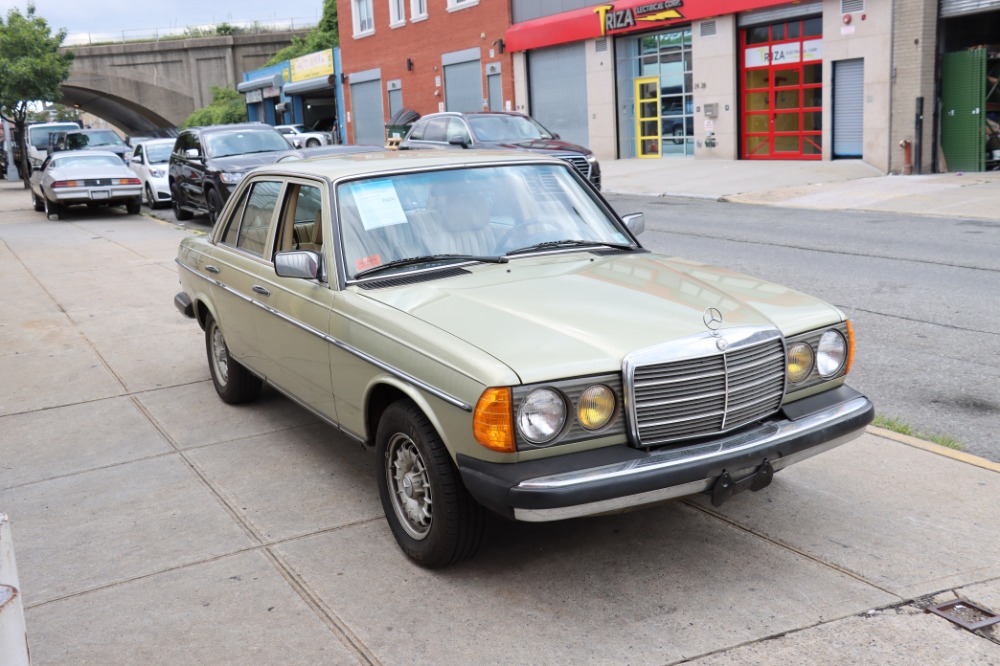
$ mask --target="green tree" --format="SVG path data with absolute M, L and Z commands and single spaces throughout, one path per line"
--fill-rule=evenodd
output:
M 293 37 L 291 44 L 274 55 L 266 64 L 268 66 L 308 54 L 336 47 L 339 43 L 337 5 L 336 0 L 324 0 L 323 7 L 323 12 L 317 25 L 304 38 Z
M 14 122 L 15 130 L 15 144 L 20 151 L 21 171 L 26 189 L 30 173 L 24 141 L 26 122 L 31 103 L 36 101 L 54 102 L 61 98 L 60 84 L 68 77 L 73 57 L 73 53 L 61 53 L 59 49 L 66 35 L 65 30 L 60 30 L 53 34 L 46 20 L 35 14 L 35 5 L 29 2 L 24 14 L 17 8 L 9 9 L 5 20 L 0 17 L 0 108 L 6 117 Z
M 188 117 L 182 124 L 182 128 L 197 126 L 246 122 L 247 118 L 244 97 L 234 89 L 224 87 L 214 86 L 211 89 L 213 101 L 207 106 L 197 110 Z

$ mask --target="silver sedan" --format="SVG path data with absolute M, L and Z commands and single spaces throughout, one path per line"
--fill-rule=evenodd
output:
M 128 214 L 139 214 L 141 207 L 141 182 L 116 154 L 110 152 L 89 150 L 85 151 L 63 151 L 50 156 L 30 177 L 33 204 L 36 211 L 47 213 L 50 219 L 58 219 L 66 206 L 77 204 L 85 204 L 91 207 L 110 205 L 125 205 Z

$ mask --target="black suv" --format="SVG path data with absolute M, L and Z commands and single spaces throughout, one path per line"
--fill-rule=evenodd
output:
M 50 134 L 48 151 L 50 155 L 55 152 L 66 150 L 98 150 L 116 153 L 125 163 L 127 155 L 131 153 L 131 149 L 113 129 L 81 129 L 68 131 L 55 131 Z
M 189 219 L 196 213 L 207 213 L 212 224 L 233 190 L 248 170 L 260 165 L 272 163 L 290 147 L 285 137 L 271 126 L 263 123 L 246 123 L 187 128 L 179 133 L 170 157 L 168 179 L 176 218 L 181 221 Z
M 588 180 L 599 190 L 601 186 L 601 175 L 599 163 L 590 150 L 584 147 L 559 140 L 559 136 L 550 132 L 539 123 L 527 115 L 516 112 L 446 112 L 427 115 L 416 121 L 400 144 L 399 149 L 453 148 L 504 149 L 525 150 L 549 155 L 569 161 Z

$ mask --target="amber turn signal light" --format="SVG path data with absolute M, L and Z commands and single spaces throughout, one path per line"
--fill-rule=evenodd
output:
M 474 437 L 482 446 L 495 451 L 507 453 L 512 453 L 516 451 L 514 439 L 511 399 L 511 392 L 509 388 L 489 388 L 484 391 L 476 405 L 473 416 Z
M 855 352 L 855 338 L 852 324 L 850 320 L 845 320 L 848 336 L 848 349 L 847 358 L 844 370 L 845 375 L 849 373 L 853 363 Z

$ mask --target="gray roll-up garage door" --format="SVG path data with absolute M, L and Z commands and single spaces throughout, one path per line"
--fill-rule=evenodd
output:
M 458 112 L 475 112 L 483 110 L 483 91 L 481 67 L 480 59 L 460 63 L 444 65 L 444 81 L 446 110 Z
M 354 130 L 354 139 L 356 144 L 384 145 L 386 139 L 383 118 L 384 118 L 381 89 L 381 78 L 369 81 L 350 85 L 350 91 Z
M 584 41 L 529 51 L 527 60 L 528 68 L 530 115 L 552 132 L 558 133 L 563 140 L 585 146 L 589 144 L 589 131 Z
M 864 63 L 863 58 L 833 62 L 834 85 L 833 94 L 833 158 L 861 158 L 863 153 L 864 72 Z
M 956 16 L 997 10 L 1000 9 L 1000 0 L 941 0 L 940 7 L 940 16 L 944 18 Z

